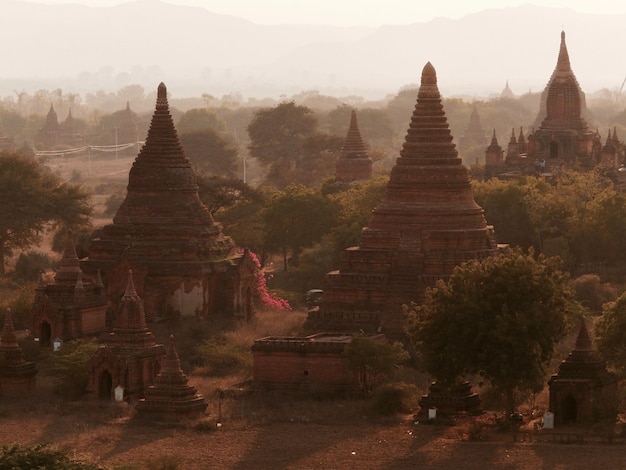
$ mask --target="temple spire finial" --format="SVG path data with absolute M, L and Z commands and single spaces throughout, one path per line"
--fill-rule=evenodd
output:
M 128 269 L 128 276 L 126 289 L 124 295 L 124 297 L 137 297 L 137 293 L 134 284 L 132 269 Z

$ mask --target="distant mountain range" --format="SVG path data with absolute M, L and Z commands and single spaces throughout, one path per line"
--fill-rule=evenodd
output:
M 601 88 L 618 89 L 626 77 L 626 62 L 621 60 L 622 36 L 626 15 L 589 15 L 571 10 L 532 6 L 486 10 L 457 20 L 441 19 L 407 25 L 390 25 L 377 28 L 285 25 L 265 26 L 231 16 L 216 14 L 199 7 L 173 5 L 157 0 L 139 0 L 112 7 L 91 7 L 69 4 L 52 6 L 17 0 L 3 0 L 0 9 L 0 42 L 3 46 L 0 71 L 0 95 L 4 96 L 18 90 L 55 89 L 82 93 L 100 90 L 113 91 L 130 84 L 140 84 L 151 90 L 164 80 L 175 97 L 240 93 L 245 97 L 289 96 L 301 91 L 314 89 L 336 96 L 359 95 L 374 99 L 397 92 L 405 84 L 419 83 L 422 66 L 430 60 L 437 69 L 440 89 L 444 95 L 484 96 L 500 93 L 507 80 L 515 94 L 542 90 L 555 67 L 561 32 L 564 28 L 572 66 L 584 91 L 592 92 Z

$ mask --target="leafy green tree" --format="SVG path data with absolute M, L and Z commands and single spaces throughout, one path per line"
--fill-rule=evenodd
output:
M 420 353 L 426 370 L 444 385 L 453 385 L 459 377 L 466 373 L 478 373 L 491 383 L 492 387 L 506 396 L 506 412 L 511 413 L 514 407 L 515 391 L 537 391 L 543 388 L 549 362 L 553 354 L 555 344 L 564 334 L 567 318 L 577 307 L 568 283 L 568 276 L 560 270 L 561 262 L 558 258 L 534 257 L 532 251 L 527 254 L 518 249 L 507 255 L 493 256 L 481 261 L 471 261 L 455 268 L 447 283 L 439 281 L 436 287 L 428 290 L 425 303 L 420 306 L 413 305 L 409 312 L 407 328 L 408 337 Z
M 238 163 L 237 159 L 238 151 L 234 142 L 225 134 L 207 128 L 207 129 L 191 131 L 180 135 L 180 142 L 186 155 L 194 166 L 197 173 L 204 175 L 213 175 L 232 178 L 235 174 L 238 167 Z
M 183 113 L 177 121 L 176 128 L 179 134 L 192 133 L 198 131 L 212 130 L 216 133 L 220 133 L 225 132 L 226 128 L 224 121 L 221 120 L 214 111 L 204 108 L 194 108 Z
M 395 342 L 391 344 L 385 341 L 381 341 L 372 337 L 362 336 L 354 336 L 343 352 L 348 364 L 348 368 L 358 374 L 359 381 L 363 395 L 368 395 L 381 378 L 392 373 L 395 367 L 408 360 L 409 355 L 400 342 Z
M 495 178 L 482 182 L 473 182 L 473 189 L 476 202 L 484 209 L 486 218 L 489 224 L 494 226 L 496 239 L 500 243 L 505 243 L 527 249 L 533 246 L 536 240 L 536 233 L 530 218 L 529 209 L 526 199 L 528 192 L 528 187 L 523 180 L 500 180 Z
M 203 177 L 199 176 L 197 179 L 199 188 L 199 197 L 214 217 L 218 211 L 227 209 L 238 203 L 249 202 L 258 202 L 263 200 L 261 193 L 238 179 L 215 176 L 211 177 Z
M 287 271 L 288 254 L 291 253 L 293 262 L 297 264 L 298 257 L 304 247 L 310 246 L 331 230 L 335 224 L 338 208 L 336 203 L 320 194 L 317 190 L 307 188 L 301 185 L 290 185 L 281 191 L 277 191 L 268 202 L 262 214 L 265 227 L 264 247 L 269 251 L 278 250 L 283 254 L 284 271 Z
M 596 323 L 594 329 L 596 349 L 610 367 L 614 369 L 622 378 L 626 377 L 626 293 L 624 293 L 614 301 L 604 304 L 602 311 L 602 315 Z
M 267 181 L 281 189 L 294 181 L 298 181 L 307 176 L 307 165 L 311 165 L 311 155 L 317 157 L 324 152 L 338 151 L 341 145 L 339 140 L 333 139 L 318 132 L 318 123 L 313 111 L 305 106 L 297 105 L 293 101 L 280 104 L 272 108 L 262 108 L 257 111 L 248 126 L 248 134 L 250 141 L 248 148 L 252 157 L 258 159 L 261 164 L 269 168 Z
M 3 212 L 0 222 L 0 274 L 5 274 L 5 259 L 13 250 L 26 248 L 39 241 L 42 234 L 59 223 L 69 226 L 78 226 L 87 224 L 92 210 L 89 204 L 88 194 L 82 187 L 62 182 L 60 178 L 33 159 L 10 153 L 1 153 L 0 158 L 0 206 Z

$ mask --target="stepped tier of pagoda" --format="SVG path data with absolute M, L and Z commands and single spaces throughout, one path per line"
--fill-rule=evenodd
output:
M 437 279 L 446 279 L 458 264 L 471 259 L 479 259 L 495 254 L 497 250 L 492 227 L 487 225 L 483 211 L 474 200 L 468 172 L 458 156 L 441 101 L 434 67 L 428 62 L 423 70 L 417 101 L 400 155 L 393 167 L 383 200 L 373 211 L 368 226 L 362 230 L 360 245 L 342 251 L 339 270 L 327 273 L 324 289 L 324 296 L 319 309 L 310 312 L 306 327 L 319 331 L 381 331 L 391 338 L 402 337 L 404 321 L 402 305 L 423 301 L 426 287 L 433 286 Z

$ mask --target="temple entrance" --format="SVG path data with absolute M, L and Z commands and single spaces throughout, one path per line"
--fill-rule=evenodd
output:
M 565 424 L 574 424 L 577 419 L 577 402 L 575 398 L 570 394 L 569 394 L 563 398 L 562 405 L 562 414 L 563 412 L 562 421 Z
M 98 396 L 100 400 L 110 401 L 112 397 L 112 389 L 113 391 L 112 383 L 113 385 L 112 377 L 108 370 L 104 370 L 100 376 Z
M 40 328 L 40 332 L 39 337 L 40 345 L 44 347 L 49 347 L 51 344 L 51 326 L 47 321 L 46 323 L 45 321 L 41 323 Z
M 559 151 L 559 147 L 557 142 L 551 142 L 550 145 L 550 157 L 551 159 L 555 159 L 558 158 Z

